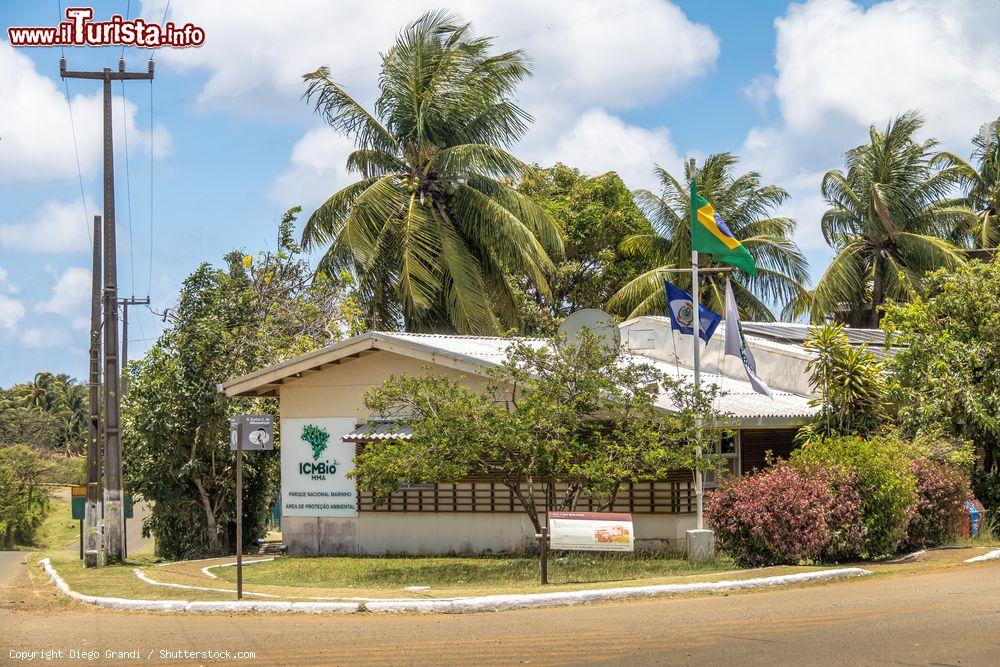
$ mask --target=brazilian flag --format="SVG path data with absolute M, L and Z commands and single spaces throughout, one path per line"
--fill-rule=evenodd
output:
M 692 234 L 692 250 L 708 254 L 717 260 L 733 265 L 752 275 L 756 275 L 757 271 L 755 260 L 746 248 L 735 238 L 722 218 L 714 210 L 713 206 L 698 194 L 693 180 L 691 186 Z

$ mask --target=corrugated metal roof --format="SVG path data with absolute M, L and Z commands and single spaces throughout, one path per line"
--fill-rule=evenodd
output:
M 754 335 L 781 342 L 800 344 L 806 340 L 814 326 L 801 323 L 773 322 L 742 322 L 743 331 L 748 335 Z M 885 340 L 885 332 L 880 329 L 856 328 L 844 327 L 843 331 L 851 345 L 859 346 L 865 344 L 874 349 L 884 346 Z
M 744 423 L 755 422 L 765 425 L 772 421 L 805 420 L 815 415 L 817 411 L 809 405 L 810 398 L 787 392 L 773 390 L 773 399 L 755 392 L 748 382 L 717 374 L 703 372 L 700 379 L 704 384 L 716 384 L 725 395 L 717 400 L 716 409 Z M 381 337 L 433 347 L 448 355 L 490 365 L 497 365 L 503 362 L 511 340 L 505 338 L 382 332 Z M 636 354 L 625 354 L 632 362 L 652 365 L 665 374 L 693 382 L 693 370 L 684 367 Z M 678 409 L 664 395 L 656 402 L 659 407 L 672 411 Z M 533 347 L 541 347 L 547 344 L 545 339 L 521 339 Z
M 412 440 L 413 430 L 409 425 L 386 421 L 373 424 L 363 424 L 350 433 L 341 437 L 344 442 L 362 443 L 374 441 L 389 440 Z

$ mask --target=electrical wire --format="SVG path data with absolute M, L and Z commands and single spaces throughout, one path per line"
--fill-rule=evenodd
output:
M 87 239 L 93 253 L 93 231 L 86 199 L 78 146 L 68 83 L 67 79 L 63 78 L 65 96 L 69 113 L 71 131 L 74 147 L 74 152 L 82 205 L 84 212 L 84 221 L 87 232 Z M 62 21 L 63 15 L 61 0 L 57 0 L 58 16 L 58 20 Z M 61 54 L 61 58 L 65 60 L 65 48 L 60 46 Z

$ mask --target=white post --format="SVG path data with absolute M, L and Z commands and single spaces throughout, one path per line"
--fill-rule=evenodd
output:
M 711 561 L 715 555 L 714 531 L 705 529 L 703 507 L 704 503 L 703 474 L 699 467 L 702 456 L 702 450 L 700 442 L 701 431 L 699 426 L 697 433 L 696 451 L 695 490 L 696 497 L 697 529 L 687 531 L 687 554 L 689 562 L 700 563 Z M 692 248 L 691 256 L 692 298 L 694 328 L 692 337 L 693 353 L 693 385 L 696 396 L 700 390 L 700 306 L 698 252 Z M 696 164 L 693 158 L 689 162 L 690 179 L 694 182 L 696 175 Z
M 700 309 L 698 259 L 698 251 L 692 250 L 691 257 L 692 293 L 694 320 L 694 328 L 692 340 L 693 348 L 693 385 L 696 396 L 700 389 Z M 703 486 L 702 471 L 696 467 L 695 476 L 695 486 L 697 513 L 697 530 L 704 530 L 703 504 Z M 700 441 L 700 429 L 696 446 L 696 461 L 700 463 L 702 452 Z

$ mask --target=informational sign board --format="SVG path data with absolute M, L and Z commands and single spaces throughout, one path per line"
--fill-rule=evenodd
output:
M 550 550 L 613 551 L 634 551 L 634 533 L 631 513 L 572 512 L 548 512 L 549 546 Z
M 230 449 L 236 451 L 238 426 L 241 422 L 243 426 L 243 451 L 268 451 L 274 449 L 274 432 L 273 415 L 239 415 L 231 418 L 231 434 Z
M 75 520 L 85 520 L 85 514 L 87 486 L 71 486 L 71 517 Z M 124 518 L 129 519 L 133 518 L 134 504 L 133 497 L 127 493 L 123 495 L 123 504 Z M 103 515 L 103 502 L 102 505 L 102 517 Z
M 342 437 L 355 430 L 356 418 L 320 418 L 312 419 L 292 418 L 282 420 L 281 468 L 282 472 L 282 516 L 339 517 L 358 517 L 357 487 L 354 479 L 347 476 L 354 468 L 355 444 L 343 442 Z

